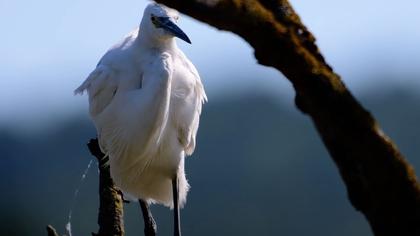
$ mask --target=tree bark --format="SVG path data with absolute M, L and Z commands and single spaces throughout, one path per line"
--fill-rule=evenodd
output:
M 100 149 L 97 139 L 91 139 L 87 145 L 92 155 L 96 157 L 98 161 L 99 175 L 99 196 L 100 204 L 98 216 L 98 222 L 99 228 L 98 233 L 92 233 L 92 236 L 124 236 L 123 209 L 123 201 L 121 192 L 114 184 L 110 174 L 109 166 L 106 165 L 107 159 Z M 54 227 L 48 224 L 47 229 L 48 236 L 59 236 Z
M 180 1 L 158 0 L 158 1 L 219 29 L 233 32 L 245 39 L 254 49 L 255 56 L 260 64 L 273 67 L 283 73 L 293 85 L 296 92 L 295 103 L 302 112 L 310 116 L 331 156 L 338 168 L 346 186 L 350 201 L 354 207 L 365 215 L 375 235 L 420 235 L 420 188 L 413 169 L 407 162 L 392 141 L 386 136 L 370 113 L 360 105 L 348 90 L 338 76 L 326 62 L 316 46 L 314 37 L 301 22 L 299 18 L 287 0 L 184 0 Z
M 91 139 L 89 143 L 88 142 L 88 147 L 92 155 L 98 159 L 99 173 L 99 189 L 100 203 L 98 217 L 98 222 L 99 228 L 98 233 L 92 233 L 93 236 L 124 236 L 123 210 L 123 202 L 122 195 L 119 189 L 115 186 L 110 174 L 110 170 L 108 165 L 106 164 L 107 160 L 105 156 L 101 151 L 97 139 Z

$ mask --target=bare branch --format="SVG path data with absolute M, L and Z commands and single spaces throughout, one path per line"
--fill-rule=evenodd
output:
M 375 120 L 368 111 L 363 108 L 347 89 L 339 77 L 326 62 L 316 46 L 314 37 L 305 27 L 287 0 L 185 0 L 179 1 L 157 0 L 197 19 L 220 29 L 234 32 L 246 40 L 255 50 L 254 54 L 260 64 L 274 67 L 283 73 L 292 83 L 296 92 L 295 103 L 300 110 L 311 117 L 322 139 L 338 168 L 347 187 L 349 198 L 354 207 L 365 215 L 376 235 L 420 235 L 420 188 L 412 167 L 408 164 L 395 145 L 382 131 Z
M 106 163 L 106 159 L 105 155 L 101 152 L 97 139 L 91 139 L 89 143 L 88 142 L 88 147 L 92 155 L 98 159 L 99 167 L 99 185 L 100 205 L 99 209 L 98 218 L 99 229 L 98 233 L 92 233 L 92 235 L 97 236 L 124 236 L 123 211 L 123 201 L 120 190 L 115 186 L 111 177 L 110 174 L 109 166 L 104 163 Z
M 109 166 L 106 166 L 107 158 L 101 151 L 97 139 L 91 139 L 87 145 L 92 155 L 96 157 L 98 161 L 99 171 L 99 190 L 100 204 L 98 216 L 98 220 L 99 228 L 98 233 L 92 233 L 93 236 L 124 236 L 123 211 L 123 199 L 120 191 L 114 184 L 110 174 Z M 54 228 L 48 224 L 47 229 L 48 236 L 59 236 Z

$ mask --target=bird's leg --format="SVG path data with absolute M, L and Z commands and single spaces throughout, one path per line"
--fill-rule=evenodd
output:
M 178 177 L 177 174 L 174 179 L 172 179 L 173 200 L 174 210 L 174 236 L 181 236 L 180 214 L 179 207 L 179 186 Z
M 143 216 L 144 222 L 144 230 L 145 236 L 155 236 L 157 231 L 157 226 L 155 221 L 151 213 L 148 203 L 140 199 L 139 200 Z

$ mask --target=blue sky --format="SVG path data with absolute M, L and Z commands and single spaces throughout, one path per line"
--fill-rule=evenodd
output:
M 2 90 L 0 97 L 0 125 L 25 121 L 41 121 L 62 118 L 79 111 L 86 111 L 87 104 L 86 97 L 74 97 L 72 92 L 94 67 L 101 56 L 110 46 L 139 24 L 147 0 L 109 1 L 89 0 L 58 1 L 48 0 L 29 1 L 17 0 L 0 0 L 0 28 L 3 32 L 0 38 L 0 86 Z M 330 0 L 293 0 L 292 3 L 304 22 L 315 35 L 322 52 L 333 67 L 343 78 L 345 82 L 356 94 L 377 89 L 373 85 L 379 81 L 387 85 L 404 84 L 413 87 L 420 87 L 419 77 L 420 59 L 420 13 L 420 2 L 415 0 L 389 1 L 369 0 L 338 1 Z M 193 41 L 192 46 L 179 41 L 180 46 L 195 64 L 203 78 L 210 100 L 219 98 L 223 93 L 233 93 L 244 90 L 293 95 L 293 90 L 287 81 L 279 78 L 279 72 L 256 64 L 251 49 L 244 41 L 233 34 L 216 30 L 184 15 L 179 24 Z

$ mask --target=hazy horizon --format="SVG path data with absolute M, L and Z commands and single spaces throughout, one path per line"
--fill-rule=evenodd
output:
M 119 40 L 140 22 L 143 10 L 148 1 L 129 1 L 124 4 L 117 2 L 89 1 L 55 2 L 51 0 L 33 2 L 18 1 L 0 1 L 0 15 L 6 20 L 0 21 L 0 27 L 7 31 L 0 40 L 0 52 L 7 57 L 0 57 L 0 86 L 4 88 L 0 96 L 0 106 L 2 110 L 0 124 L 10 125 L 48 122 L 52 119 L 69 116 L 75 112 L 87 110 L 87 97 L 74 97 L 72 92 L 86 77 L 109 47 Z M 301 1 L 292 0 L 291 2 L 302 19 L 317 39 L 317 43 L 326 59 L 356 96 L 380 90 L 384 87 L 405 86 L 420 90 L 420 74 L 418 64 L 420 60 L 420 29 L 416 22 L 420 22 L 420 15 L 415 12 L 420 6 L 420 1 L 406 0 L 398 4 L 385 4 L 380 0 L 338 2 L 331 0 L 323 0 L 315 2 L 307 0 Z M 231 33 L 216 30 L 187 16 L 183 16 L 179 24 L 193 41 L 192 46 L 179 41 L 180 46 L 198 68 L 211 101 L 223 97 L 223 94 L 236 94 L 240 91 L 257 90 L 262 93 L 284 94 L 290 98 L 294 93 L 292 86 L 274 69 L 257 65 L 252 50 L 246 42 Z M 119 17 L 105 17 L 116 15 Z

